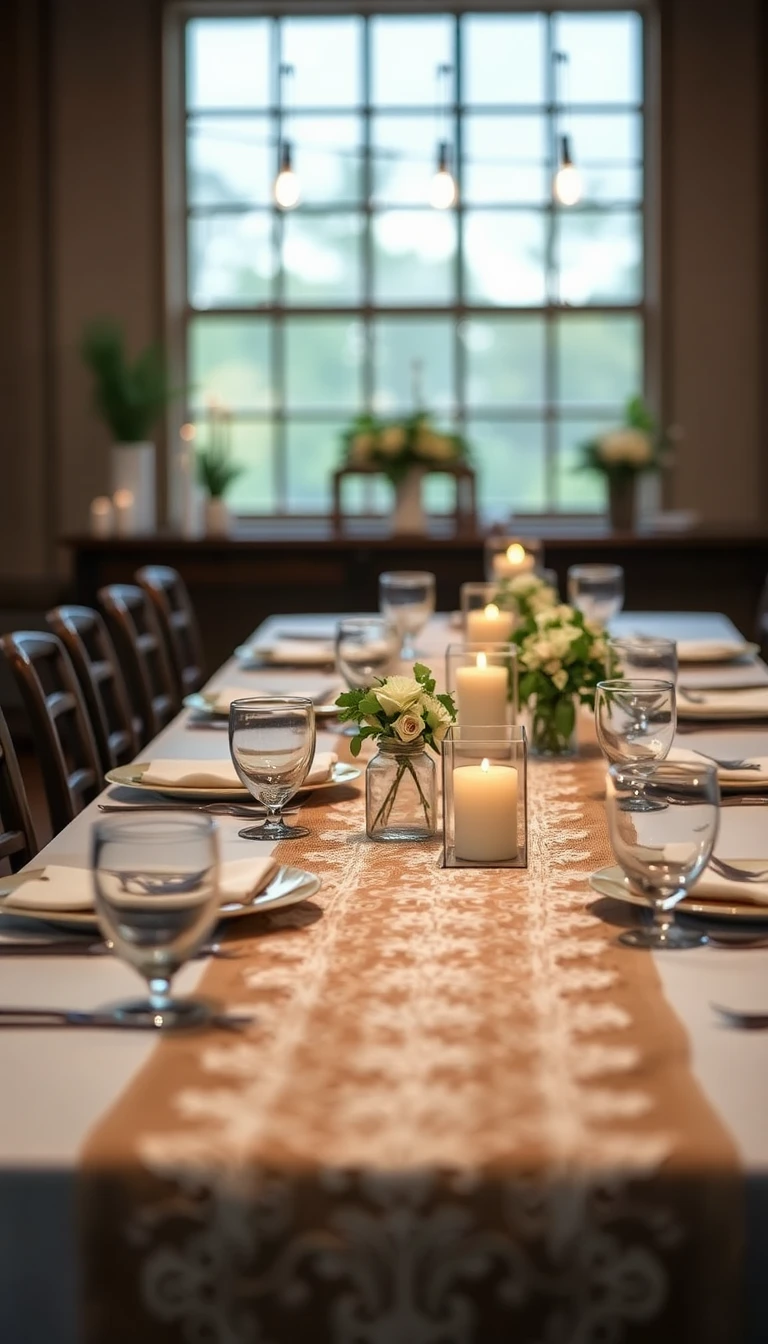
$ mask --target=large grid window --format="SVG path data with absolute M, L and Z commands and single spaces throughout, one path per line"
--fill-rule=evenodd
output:
M 605 504 L 601 482 L 575 470 L 579 442 L 616 421 L 628 396 L 644 387 L 643 20 L 635 11 L 321 15 L 194 16 L 185 23 L 187 284 L 185 333 L 191 415 L 204 442 L 205 399 L 215 396 L 232 410 L 233 450 L 245 468 L 231 495 L 240 513 L 324 513 L 343 428 L 362 409 L 393 417 L 413 409 L 415 368 L 422 400 L 442 426 L 458 428 L 472 446 L 481 506 L 488 517 L 514 511 L 595 511 Z M 439 139 L 451 143 L 459 190 L 457 207 L 438 211 L 429 204 Z M 281 212 L 272 195 L 279 145 L 289 138 L 302 193 L 298 209 Z M 551 187 L 564 132 L 582 177 L 583 195 L 573 208 L 557 204 Z M 435 477 L 435 503 L 447 483 Z

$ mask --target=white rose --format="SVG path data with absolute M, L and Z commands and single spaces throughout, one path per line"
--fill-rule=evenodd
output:
M 653 460 L 653 445 L 650 435 L 642 430 L 628 427 L 609 432 L 598 440 L 598 453 L 603 462 L 609 465 L 627 465 L 640 468 Z
M 561 671 L 562 666 L 559 659 L 551 659 L 546 662 L 543 669 L 544 673 L 553 678 Z
M 392 726 L 396 735 L 404 742 L 412 742 L 422 734 L 424 727 L 423 719 L 419 716 L 410 711 L 406 711 L 393 722 Z
M 556 652 L 554 646 L 549 638 L 543 638 L 538 640 L 536 647 L 538 655 L 541 661 L 545 662 L 555 656 Z
M 529 606 L 534 614 L 537 614 L 553 608 L 557 603 L 558 599 L 555 590 L 547 585 L 543 585 L 540 589 L 532 593 L 528 599 Z
M 422 694 L 422 688 L 415 679 L 404 676 L 393 676 L 386 679 L 382 686 L 374 688 L 374 693 L 385 713 L 389 715 L 394 714 L 401 714 L 415 705 Z
M 510 592 L 517 596 L 526 597 L 533 593 L 540 587 L 544 586 L 541 581 L 536 576 L 529 574 L 520 574 L 512 578 L 509 582 L 508 587 Z
M 444 462 L 453 460 L 456 455 L 454 443 L 444 435 L 437 434 L 429 430 L 420 430 L 416 440 L 415 447 L 418 455 L 430 461 Z
M 552 679 L 553 683 L 559 691 L 564 690 L 568 682 L 568 674 L 565 669 L 561 669 L 553 674 Z
M 436 742 L 442 741 L 453 721 L 452 716 L 436 697 L 425 693 L 421 698 L 421 706 L 427 725 L 431 729 Z
M 395 456 L 405 448 L 405 432 L 401 426 L 391 426 L 381 431 L 378 439 L 377 446 L 380 452 L 387 456 Z

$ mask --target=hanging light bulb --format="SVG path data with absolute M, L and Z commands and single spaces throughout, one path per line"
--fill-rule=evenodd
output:
M 457 197 L 457 185 L 450 168 L 450 155 L 448 143 L 444 141 L 439 144 L 437 169 L 433 178 L 430 191 L 430 203 L 434 209 L 448 209 L 455 204 Z
M 293 209 L 300 201 L 300 188 L 298 176 L 293 169 L 291 145 L 287 140 L 282 146 L 278 171 L 273 188 L 275 201 L 280 208 L 284 210 Z
M 560 164 L 554 178 L 553 187 L 554 193 L 558 201 L 565 206 L 571 206 L 577 203 L 581 197 L 582 191 L 581 177 L 573 162 L 570 147 L 570 138 L 564 134 L 560 139 L 561 150 L 560 155 Z

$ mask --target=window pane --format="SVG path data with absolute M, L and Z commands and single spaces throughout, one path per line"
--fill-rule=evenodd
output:
M 276 160 L 275 138 L 269 118 L 200 117 L 190 122 L 188 133 L 188 194 L 191 205 L 265 204 L 270 200 Z
M 640 318 L 628 315 L 593 314 L 567 316 L 558 320 L 556 327 L 558 398 L 561 403 L 607 406 L 625 404 L 630 396 L 640 393 L 643 387 L 642 324 Z
M 482 105 L 495 104 L 528 104 L 545 102 L 545 23 L 542 15 L 509 16 L 469 15 L 462 18 L 462 95 L 465 102 Z
M 380 319 L 373 327 L 374 380 L 374 410 L 384 416 L 411 411 L 420 407 L 433 411 L 448 413 L 453 407 L 455 383 L 453 325 L 451 319 Z
M 234 423 L 232 437 L 233 459 L 244 466 L 244 470 L 227 492 L 227 500 L 234 511 L 267 513 L 274 512 L 278 506 L 275 490 L 272 443 L 273 431 L 270 425 L 262 423 Z
M 454 65 L 454 21 L 446 16 L 397 18 L 375 17 L 370 21 L 373 104 L 397 106 L 435 106 L 437 99 L 437 66 L 443 64 Z M 450 80 L 450 97 L 454 98 L 454 83 Z
M 522 211 L 469 211 L 466 216 L 465 237 L 465 296 L 469 302 L 511 305 L 539 305 L 545 303 L 546 216 L 542 213 Z
M 464 121 L 462 194 L 465 204 L 519 202 L 543 203 L 548 200 L 550 192 L 546 160 L 546 125 L 544 117 L 475 115 L 468 114 Z
M 326 421 L 290 423 L 286 426 L 288 496 L 288 508 L 295 512 L 327 513 L 331 506 L 331 473 L 338 466 L 342 448 L 341 436 L 348 423 L 340 419 L 337 423 Z
M 577 470 L 582 458 L 581 445 L 597 434 L 623 422 L 623 409 L 617 408 L 614 414 L 600 421 L 585 419 L 565 419 L 558 426 L 558 449 L 556 478 L 557 506 L 561 509 L 571 511 L 604 512 L 607 506 L 606 483 L 598 473 Z
M 270 325 L 264 320 L 247 317 L 237 318 L 212 317 L 193 317 L 189 329 L 189 351 L 188 360 L 191 404 L 201 408 L 212 395 L 233 410 L 269 410 L 272 405 L 272 385 L 270 353 Z
M 643 187 L 642 160 L 642 125 L 640 116 L 635 114 L 570 114 L 559 122 L 558 132 L 570 134 L 572 155 L 582 178 L 584 200 L 602 201 L 633 202 L 641 200 Z
M 431 211 L 393 211 L 380 214 L 373 222 L 373 276 L 374 299 L 378 303 L 409 304 L 454 302 L 455 292 L 456 223 L 452 213 Z
M 271 100 L 270 75 L 270 21 L 265 19 L 194 19 L 187 22 L 186 45 L 187 54 L 186 69 L 187 106 L 191 108 L 267 107 Z
M 343 107 L 356 105 L 362 101 L 361 60 L 361 20 L 355 17 L 341 18 L 327 16 L 320 19 L 286 18 L 281 21 L 281 61 L 293 66 L 294 74 L 290 84 L 290 105 L 296 107 Z
M 568 71 L 565 89 L 558 89 L 562 101 L 564 92 L 569 102 L 589 104 L 610 103 L 626 104 L 640 102 L 642 98 L 642 21 L 639 15 L 631 13 L 614 13 L 605 15 L 590 14 L 556 15 L 554 32 L 555 48 L 568 54 Z
M 292 410 L 332 407 L 357 412 L 361 403 L 361 371 L 363 347 L 363 335 L 361 323 L 345 318 L 286 318 L 285 325 L 285 370 L 287 406 Z
M 626 211 L 598 212 L 587 210 L 558 211 L 557 229 L 560 271 L 560 300 L 575 305 L 593 303 L 638 303 L 642 296 L 642 247 L 641 218 L 638 213 Z
M 371 128 L 373 165 L 372 166 L 373 198 L 376 203 L 426 205 L 429 201 L 432 181 L 437 165 L 437 153 L 441 130 L 437 117 L 432 113 L 413 116 L 400 114 L 373 116 Z M 455 131 L 451 119 L 448 144 L 452 147 L 455 143 Z
M 203 308 L 214 305 L 237 306 L 241 304 L 249 305 L 270 299 L 275 268 L 275 255 L 272 218 L 268 213 L 248 212 L 234 215 L 193 217 L 189 222 L 189 279 L 190 299 L 193 306 Z
M 527 422 L 495 421 L 472 418 L 467 422 L 466 435 L 473 454 L 473 462 L 478 474 L 478 501 L 480 509 L 491 519 L 501 519 L 511 510 L 526 511 L 544 509 L 546 504 L 544 458 L 544 426 L 540 420 Z
M 302 204 L 323 204 L 327 203 L 356 204 L 361 200 L 362 184 L 362 152 L 360 140 L 361 129 L 356 118 L 319 115 L 298 115 L 290 121 L 289 135 L 293 146 L 293 161 L 300 183 Z
M 358 215 L 333 213 L 313 215 L 298 211 L 286 215 L 283 220 L 283 242 L 284 290 L 286 302 L 304 305 L 317 303 L 322 305 L 359 304 L 362 297 L 361 243 L 363 223 Z
M 470 319 L 461 324 L 460 332 L 465 350 L 467 403 L 475 408 L 499 406 L 528 405 L 540 408 L 544 401 L 545 331 L 543 319 L 537 317 L 491 317 L 487 319 Z

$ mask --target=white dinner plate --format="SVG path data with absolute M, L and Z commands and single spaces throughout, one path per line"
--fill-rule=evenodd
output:
M 335 652 L 332 641 L 328 643 L 308 641 L 305 645 L 297 639 L 294 649 L 289 641 L 238 646 L 234 651 L 234 656 L 239 665 L 246 670 L 267 667 L 305 668 L 326 668 L 335 664 Z
M 220 907 L 220 919 L 225 921 L 256 913 L 264 913 L 304 901 L 317 892 L 321 885 L 320 876 L 291 866 L 280 866 L 264 889 L 246 902 L 228 901 Z M 26 874 L 20 873 L 0 879 L 0 914 L 41 922 L 62 928 L 98 932 L 98 924 L 95 914 L 88 911 L 63 912 L 59 909 L 31 908 L 13 903 L 13 891 L 24 883 Z
M 707 899 L 697 899 L 695 893 L 685 898 L 675 907 L 680 913 L 701 916 L 711 919 L 736 920 L 763 923 L 768 923 L 768 906 L 749 902 L 731 903 L 723 900 Z M 590 875 L 589 882 L 591 887 L 600 894 L 637 906 L 651 908 L 650 900 L 630 890 L 621 868 L 617 865 L 605 867 Z M 761 869 L 766 866 L 765 860 L 740 860 L 733 860 L 739 867 Z
M 136 762 L 116 767 L 106 773 L 105 779 L 110 784 L 186 801 L 227 801 L 234 802 L 251 801 L 251 796 L 245 788 L 179 788 L 142 784 L 142 774 L 149 768 L 150 762 Z M 290 801 L 307 793 L 349 783 L 361 775 L 360 768 L 338 761 L 333 767 L 330 778 L 319 782 L 302 786 Z
M 759 652 L 759 645 L 751 642 L 722 641 L 714 640 L 682 640 L 677 642 L 678 663 L 729 663 L 743 658 L 750 657 Z
M 763 720 L 768 718 L 768 684 L 763 688 L 751 689 L 734 687 L 708 691 L 695 689 L 692 694 L 702 697 L 701 701 L 688 700 L 681 692 L 676 696 L 678 718 L 689 720 L 718 721 Z
M 220 721 L 224 724 L 228 723 L 228 713 L 215 709 L 209 697 L 203 692 L 196 692 L 184 697 L 183 706 L 193 711 L 200 719 Z M 340 711 L 339 707 L 332 703 L 314 705 L 315 719 L 337 717 Z M 242 692 L 243 698 L 257 698 L 262 695 L 268 697 L 274 694 L 259 688 L 248 689 L 244 688 Z M 280 693 L 302 695 L 301 691 L 295 692 L 289 690 Z M 216 692 L 211 692 L 209 696 L 215 696 Z

